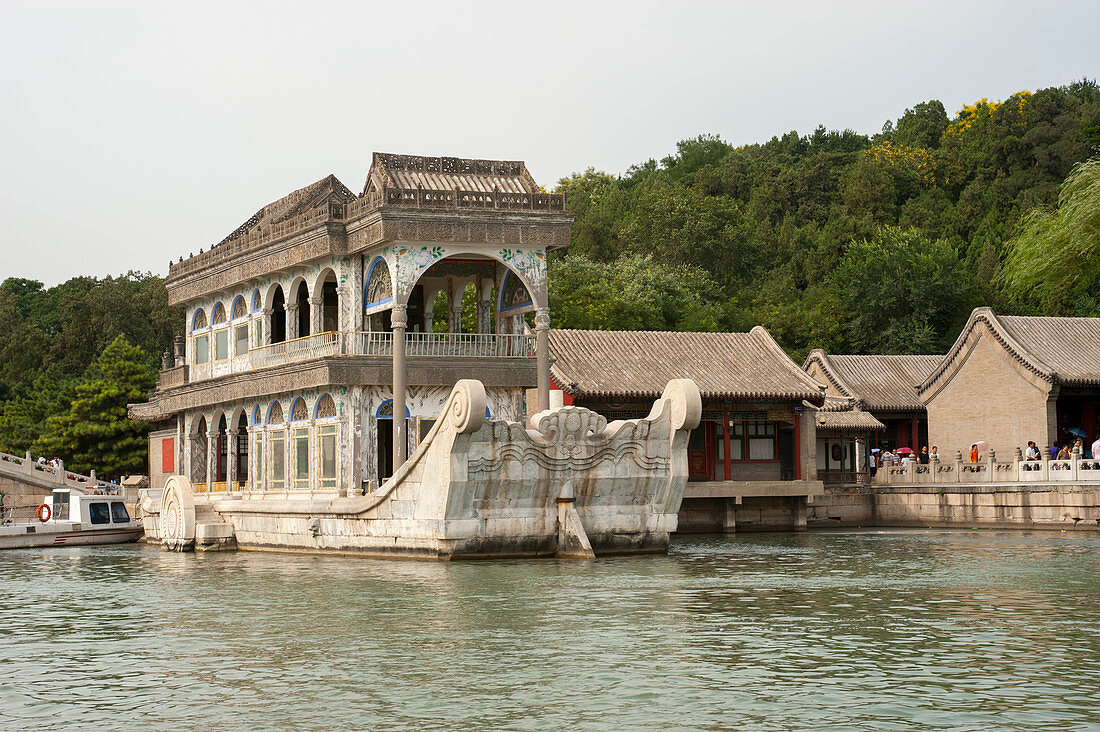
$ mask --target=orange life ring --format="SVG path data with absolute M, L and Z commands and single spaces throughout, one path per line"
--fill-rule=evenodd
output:
M 42 503 L 36 511 L 36 515 L 40 522 L 44 523 L 49 521 L 51 516 L 51 508 L 48 504 Z

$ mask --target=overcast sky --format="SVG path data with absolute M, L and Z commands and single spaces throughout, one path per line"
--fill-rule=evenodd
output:
M 626 2 L 323 2 L 65 2 L 0 0 L 0 277 L 20 276 L 52 285 L 76 275 L 102 276 L 136 270 L 166 274 L 168 261 L 211 246 L 265 204 L 333 172 L 354 192 L 361 191 L 373 151 L 523 160 L 543 187 L 587 166 L 622 174 L 630 165 L 670 154 L 680 139 L 711 132 L 735 144 L 758 142 L 793 129 L 805 135 L 819 124 L 871 134 L 915 103 L 937 97 L 952 114 L 966 103 L 1098 76 L 1100 3 L 1016 2 Z

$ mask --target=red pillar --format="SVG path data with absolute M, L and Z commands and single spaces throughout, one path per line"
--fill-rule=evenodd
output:
M 794 454 L 795 480 L 802 480 L 801 471 L 801 451 L 800 428 L 800 420 L 801 412 L 794 412 Z
M 724 426 L 723 430 L 724 452 L 724 479 L 729 482 L 732 478 L 731 463 L 731 456 L 730 423 L 727 409 L 723 409 L 722 417 Z
M 919 442 L 918 420 L 914 417 L 911 422 L 911 442 L 910 447 L 914 450 L 914 454 L 919 452 L 918 440 Z

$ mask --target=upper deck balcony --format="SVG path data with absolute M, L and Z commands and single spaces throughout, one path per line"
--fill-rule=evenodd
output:
M 331 357 L 356 356 L 393 357 L 394 334 L 390 332 L 351 332 L 331 331 L 249 349 L 243 356 L 200 364 L 162 369 L 158 385 L 158 392 L 205 380 L 277 366 Z M 425 357 L 449 359 L 518 359 L 529 360 L 535 358 L 535 336 L 531 334 L 414 333 L 405 333 L 406 355 L 410 358 Z

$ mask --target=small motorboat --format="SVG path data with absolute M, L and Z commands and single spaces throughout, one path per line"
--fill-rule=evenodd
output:
M 123 543 L 135 541 L 143 535 L 143 523 L 130 516 L 121 496 L 104 489 L 84 490 L 65 488 L 54 490 L 36 510 L 35 519 L 28 522 L 11 522 L 0 524 L 0 549 L 54 546 L 70 546 Z

